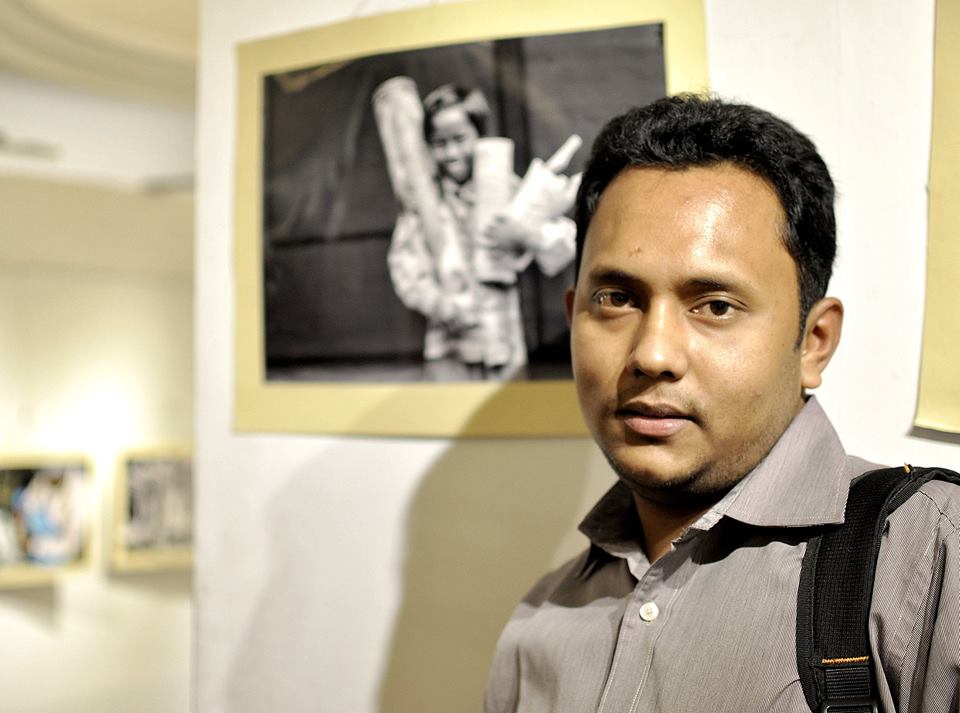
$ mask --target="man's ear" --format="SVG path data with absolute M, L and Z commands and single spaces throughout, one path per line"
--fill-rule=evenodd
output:
M 817 388 L 822 382 L 821 375 L 831 359 L 839 343 L 843 319 L 843 305 L 837 298 L 827 297 L 815 303 L 811 308 L 807 317 L 801 347 L 801 384 L 803 388 L 810 389 Z
M 575 287 L 567 288 L 564 299 L 565 303 L 565 313 L 568 327 L 570 327 L 572 322 L 573 309 L 575 294 Z

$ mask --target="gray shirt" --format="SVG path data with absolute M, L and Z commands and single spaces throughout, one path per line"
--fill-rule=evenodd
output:
M 795 648 L 796 602 L 801 562 L 810 526 L 842 522 L 850 479 L 875 466 L 847 454 L 817 401 L 811 398 L 764 460 L 673 543 L 671 550 L 651 566 L 638 543 L 636 513 L 629 490 L 619 482 L 598 503 L 579 527 L 592 543 L 587 551 L 542 579 L 518 606 L 498 642 L 487 687 L 486 713 L 568 713 L 808 711 L 799 679 Z M 959 711 L 960 703 L 960 487 L 941 482 L 928 483 L 890 517 L 879 557 L 869 627 L 873 658 L 879 662 L 879 698 L 881 711 Z

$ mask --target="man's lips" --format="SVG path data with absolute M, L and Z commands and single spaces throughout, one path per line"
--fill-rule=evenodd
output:
M 632 431 L 641 436 L 656 438 L 667 438 L 678 433 L 691 424 L 695 420 L 692 416 L 677 408 L 666 404 L 630 404 L 618 408 L 615 413 L 616 417 L 620 420 Z

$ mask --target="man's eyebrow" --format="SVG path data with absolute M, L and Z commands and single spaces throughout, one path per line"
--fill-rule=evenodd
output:
M 719 293 L 733 293 L 748 296 L 754 294 L 756 288 L 747 281 L 734 275 L 709 275 L 688 279 L 680 286 L 679 291 L 684 294 L 695 295 L 714 292 Z
M 590 271 L 587 276 L 590 281 L 594 283 L 604 283 L 623 284 L 634 283 L 640 280 L 638 277 L 617 268 L 611 268 L 599 267 Z
M 734 290 L 736 286 L 735 282 L 718 278 L 712 278 L 706 277 L 704 278 L 693 278 L 684 283 L 684 287 L 689 291 L 706 292 L 714 291 L 721 292 Z
M 726 292 L 741 291 L 746 288 L 742 281 L 732 277 L 716 275 L 708 275 L 688 279 L 681 286 L 681 291 L 690 293 L 709 292 Z M 617 268 L 600 266 L 588 273 L 587 277 L 593 284 L 602 284 L 607 283 L 621 285 L 635 284 L 645 282 L 641 277 Z

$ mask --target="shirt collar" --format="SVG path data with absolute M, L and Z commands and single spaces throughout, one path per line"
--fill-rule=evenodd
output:
M 811 526 L 843 523 L 850 481 L 857 473 L 826 414 L 815 398 L 811 397 L 765 458 L 746 477 L 725 512 L 727 516 L 751 525 L 777 527 Z
M 723 515 L 751 525 L 769 527 L 799 527 L 842 523 L 849 487 L 849 481 L 862 470 L 859 459 L 848 458 L 837 435 L 824 411 L 814 397 L 810 398 L 764 459 L 712 508 L 692 525 L 692 529 L 710 529 Z M 635 550 L 638 542 L 638 525 L 631 491 L 619 480 L 600 500 L 581 523 L 579 528 L 593 543 L 609 553 L 620 556 L 625 552 Z

